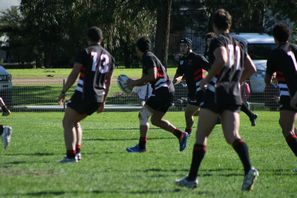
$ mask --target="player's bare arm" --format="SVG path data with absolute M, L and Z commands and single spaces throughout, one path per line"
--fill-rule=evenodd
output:
M 177 73 L 174 75 L 173 82 L 175 85 L 180 83 L 183 79 L 183 75 L 182 75 L 178 73 Z
M 75 63 L 72 70 L 67 79 L 65 85 L 64 85 L 59 97 L 58 100 L 60 104 L 64 102 L 65 96 L 66 93 L 69 89 L 75 82 L 79 74 L 80 70 L 82 66 L 80 63 Z
M 297 91 L 294 96 L 292 98 L 290 102 L 291 107 L 295 109 L 297 109 Z
M 148 70 L 148 74 L 143 75 L 140 79 L 134 80 L 130 79 L 128 82 L 128 86 L 134 87 L 135 86 L 141 86 L 153 81 L 157 79 L 157 68 L 155 67 L 153 68 L 152 68 Z
M 211 67 L 209 68 L 212 68 L 208 71 L 208 75 L 201 81 L 200 85 L 201 89 L 205 89 L 207 85 L 214 76 L 219 73 L 224 66 L 225 65 L 227 64 L 228 60 L 228 55 L 225 47 L 218 47 L 214 52 L 215 60 Z
M 103 112 L 105 104 L 106 99 L 109 92 L 109 90 L 111 82 L 113 71 L 111 71 L 107 73 L 106 80 L 106 86 L 104 98 L 104 103 L 103 101 L 102 105 L 100 105 L 98 110 L 97 113 L 99 113 Z
M 265 84 L 268 85 L 271 83 L 272 75 L 270 75 L 266 73 L 265 78 Z
M 241 77 L 240 82 L 241 83 L 245 82 L 248 78 L 249 80 L 249 77 L 257 71 L 256 68 L 256 67 L 252 61 L 249 55 L 248 54 L 245 58 L 245 60 L 244 69 Z

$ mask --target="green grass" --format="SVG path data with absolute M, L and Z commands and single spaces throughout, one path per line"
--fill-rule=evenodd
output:
M 50 78 L 67 78 L 72 68 L 62 69 L 51 68 L 47 69 L 42 69 L 38 68 L 40 69 L 8 69 L 8 71 L 13 77 L 13 79 L 32 79 L 49 78 L 48 76 L 49 75 L 53 76 L 51 77 Z M 132 78 L 137 78 L 141 76 L 141 68 L 127 69 L 120 69 L 116 68 L 114 72 L 114 80 L 118 75 L 123 74 L 125 74 Z M 175 73 L 176 69 L 176 68 L 168 68 L 168 73 L 172 78 Z
M 278 112 L 255 112 L 259 115 L 257 127 L 251 127 L 246 115 L 242 115 L 241 134 L 248 144 L 250 149 L 250 155 L 254 165 L 259 169 L 260 174 L 253 192 L 243 194 L 240 190 L 243 177 L 242 167 L 238 157 L 230 146 L 225 143 L 220 126 L 216 126 L 209 140 L 208 149 L 199 174 L 199 187 L 194 190 L 179 188 L 174 185 L 174 180 L 187 174 L 191 159 L 191 153 L 194 137 L 190 138 L 189 147 L 182 153 L 178 152 L 178 143 L 172 135 L 154 127 L 149 131 L 148 152 L 140 154 L 130 154 L 125 152 L 126 147 L 136 144 L 138 139 L 138 125 L 137 112 L 117 113 L 108 112 L 101 114 L 96 114 L 86 119 L 82 124 L 84 131 L 84 140 L 82 150 L 83 160 L 76 164 L 60 164 L 56 162 L 62 159 L 64 154 L 63 134 L 61 124 L 63 113 L 45 113 L 13 113 L 11 117 L 2 118 L 2 123 L 13 126 L 12 143 L 7 151 L 0 150 L 0 197 L 37 197 L 41 196 L 50 197 L 58 196 L 65 197 L 199 197 L 295 197 L 297 192 L 296 181 L 296 174 L 290 171 L 297 166 L 296 159 L 286 144 L 278 125 Z M 165 117 L 180 128 L 184 128 L 183 112 L 170 112 Z
M 69 74 L 71 70 L 71 69 L 51 69 L 53 68 L 47 69 L 43 69 L 37 68 L 39 69 L 7 69 L 10 74 L 12 75 L 13 79 L 32 79 L 47 78 L 48 75 L 52 75 L 55 78 L 66 78 Z

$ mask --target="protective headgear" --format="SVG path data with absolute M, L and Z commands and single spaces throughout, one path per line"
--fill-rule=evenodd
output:
M 191 39 L 187 38 L 183 38 L 180 40 L 180 44 L 183 43 L 187 45 L 187 46 L 191 48 L 192 44 L 192 43 Z

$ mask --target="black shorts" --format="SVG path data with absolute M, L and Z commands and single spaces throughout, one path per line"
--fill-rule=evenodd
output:
M 200 102 L 202 101 L 198 101 L 195 97 L 188 97 L 187 102 L 188 104 L 196 106 L 200 106 Z
M 207 90 L 206 90 L 204 95 L 203 100 L 200 106 L 203 108 L 210 110 L 218 114 L 220 114 L 227 110 L 233 112 L 240 112 L 241 105 L 232 103 L 226 103 L 226 100 L 224 103 L 224 100 L 217 100 L 216 102 L 215 94 L 214 92 Z
M 291 97 L 289 96 L 282 96 L 281 95 L 280 100 L 279 104 L 280 102 L 280 108 L 278 109 L 282 110 L 285 110 L 297 112 L 297 110 L 292 108 L 290 105 Z
M 147 105 L 154 110 L 161 112 L 166 113 L 171 105 L 172 105 L 173 99 L 173 93 L 169 93 L 165 94 L 157 94 L 149 97 L 145 104 Z
M 79 92 L 75 92 L 72 96 L 70 100 L 67 104 L 67 107 L 69 107 L 75 110 L 76 111 L 80 114 L 85 114 L 90 115 L 94 113 L 94 112 L 98 110 L 98 109 L 101 104 L 96 101 L 92 99 L 83 98 L 82 94 Z
M 192 105 L 197 106 L 199 107 L 203 99 L 204 92 L 203 91 L 199 91 L 195 96 L 189 96 L 189 94 L 187 100 L 188 104 Z

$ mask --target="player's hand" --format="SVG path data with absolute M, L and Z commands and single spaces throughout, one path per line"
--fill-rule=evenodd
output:
M 61 92 L 58 98 L 58 101 L 59 105 L 63 105 L 65 101 L 65 92 Z
M 130 88 L 132 90 L 135 85 L 134 84 L 134 80 L 130 79 L 128 79 L 127 84 L 128 88 Z
M 100 104 L 98 108 L 97 113 L 102 113 L 104 111 L 105 103 L 106 102 L 104 102 Z
M 180 76 L 178 77 L 173 80 L 173 84 L 176 85 L 180 83 L 181 83 L 182 79 L 182 76 Z
M 206 79 L 202 79 L 200 83 L 200 86 L 201 90 L 205 91 L 207 88 L 208 81 L 207 83 Z

